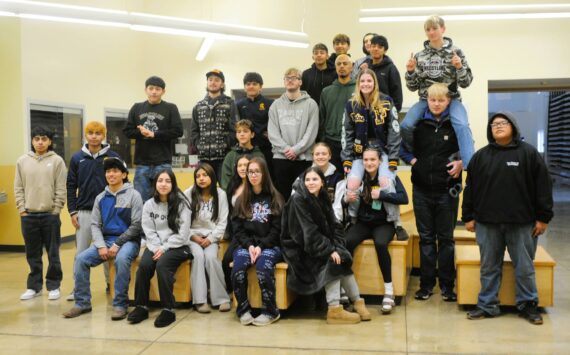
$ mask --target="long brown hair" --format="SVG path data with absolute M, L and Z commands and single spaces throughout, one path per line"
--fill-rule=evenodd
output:
M 370 96 L 370 100 L 368 108 L 372 111 L 377 112 L 381 109 L 380 94 L 378 79 L 374 71 L 368 68 L 360 70 L 356 79 L 355 93 L 351 99 L 353 110 L 357 106 L 363 107 L 367 107 L 366 101 L 360 89 L 360 80 L 363 75 L 368 74 L 373 78 L 374 84 L 374 88 Z
M 201 170 L 205 171 L 208 176 L 211 180 L 211 183 L 208 189 L 211 197 L 213 198 L 213 211 L 211 219 L 214 222 L 216 222 L 218 218 L 219 203 L 218 199 L 217 184 L 217 178 L 215 172 L 213 168 L 210 164 L 206 163 L 201 163 L 194 169 L 194 185 L 191 194 L 191 203 L 190 208 L 192 213 L 191 216 L 191 224 L 198 215 L 200 208 L 200 203 L 202 200 L 202 195 L 203 191 L 196 182 L 196 179 L 198 171 Z
M 255 163 L 259 166 L 261 173 L 261 179 L 262 193 L 271 195 L 271 215 L 280 215 L 284 204 L 284 200 L 282 196 L 275 187 L 271 179 L 267 164 L 263 158 L 259 157 L 253 157 L 248 164 L 248 172 L 250 166 Z M 251 203 L 254 192 L 248 175 L 248 177 L 242 193 L 238 199 L 234 211 L 235 216 L 246 219 L 252 219 L 252 214 Z

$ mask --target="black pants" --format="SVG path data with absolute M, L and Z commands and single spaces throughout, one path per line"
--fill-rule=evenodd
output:
M 377 226 L 358 221 L 357 223 L 348 230 L 346 237 L 347 249 L 353 254 L 356 247 L 364 240 L 373 238 L 381 272 L 385 283 L 389 283 L 392 282 L 391 269 L 391 258 L 388 249 L 388 245 L 394 236 L 395 228 L 393 223 L 388 223 Z
M 311 161 L 298 160 L 292 161 L 285 159 L 274 159 L 273 162 L 274 171 L 276 178 L 275 184 L 277 189 L 283 196 L 286 201 L 289 197 L 292 190 L 292 184 L 300 174 L 304 172 L 304 170 L 311 166 Z
M 27 280 L 27 288 L 37 292 L 43 289 L 43 276 L 42 247 L 44 247 L 47 253 L 49 262 L 46 277 L 46 286 L 47 290 L 55 290 L 59 288 L 62 280 L 62 271 L 59 251 L 61 243 L 60 228 L 61 224 L 59 216 L 49 213 L 34 213 L 21 217 L 21 228 L 25 243 L 26 259 L 29 265 L 30 269 Z
M 341 159 L 340 155 L 342 149 L 341 142 L 334 141 L 329 139 L 325 139 L 325 141 L 329 146 L 331 149 L 331 153 L 332 153 L 330 162 L 336 167 L 337 171 L 338 172 L 343 173 L 343 168 Z
M 135 304 L 138 306 L 149 306 L 149 300 L 150 282 L 156 270 L 158 281 L 159 294 L 162 307 L 168 309 L 173 309 L 175 305 L 175 299 L 173 293 L 173 288 L 175 280 L 175 273 L 182 262 L 191 258 L 190 248 L 187 246 L 167 250 L 157 261 L 152 260 L 154 254 L 146 248 L 140 261 L 136 276 L 135 289 Z
M 231 243 L 231 242 L 225 253 L 222 260 L 222 269 L 224 273 L 224 277 L 227 291 L 230 295 L 233 291 L 233 286 L 231 277 L 232 269 L 230 266 L 233 260 L 233 254 L 235 250 L 238 246 L 237 243 Z
M 424 191 L 414 186 L 413 191 L 413 204 L 417 228 L 420 238 L 420 289 L 432 290 L 436 283 L 436 275 L 439 279 L 439 285 L 442 290 L 453 290 L 455 281 L 454 248 L 453 232 L 456 224 L 458 207 L 458 199 L 450 196 L 448 192 L 438 193 Z

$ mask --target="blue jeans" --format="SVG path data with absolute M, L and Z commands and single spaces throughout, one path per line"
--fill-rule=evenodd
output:
M 115 296 L 113 300 L 113 307 L 128 309 L 128 291 L 131 275 L 131 263 L 138 256 L 140 245 L 135 242 L 129 241 L 121 246 L 114 260 L 116 274 L 114 286 L 115 292 Z M 79 254 L 76 259 L 74 271 L 75 273 L 75 288 L 74 293 L 76 306 L 83 309 L 91 307 L 90 276 L 90 268 L 97 266 L 105 261 L 99 255 L 96 245 L 91 245 L 90 247 Z M 115 240 L 115 238 L 105 240 L 107 248 L 111 247 Z
M 516 295 L 517 307 L 529 301 L 538 303 L 538 294 L 536 286 L 535 271 L 533 262 L 537 247 L 537 238 L 532 236 L 534 224 L 484 224 L 477 221 L 476 228 L 476 238 L 480 249 L 481 261 L 481 269 L 480 276 L 481 288 L 478 298 L 477 306 L 489 314 L 496 315 L 500 314 L 498 294 L 501 285 L 503 262 L 506 247 L 511 258 L 515 273 Z
M 474 153 L 474 143 L 472 134 L 469 125 L 467 112 L 461 101 L 454 99 L 451 101 L 449 110 L 451 122 L 457 137 L 464 168 L 467 168 L 470 160 Z M 413 143 L 413 131 L 418 121 L 422 118 L 424 113 L 428 107 L 427 100 L 421 100 L 410 108 L 400 126 L 401 130 L 402 141 L 408 151 L 412 152 Z
M 166 164 L 154 165 L 156 166 L 138 165 L 136 168 L 134 180 L 134 187 L 141 195 L 143 202 L 145 202 L 153 196 L 153 188 L 152 183 L 154 178 L 157 173 L 163 170 L 168 169 L 172 169 L 170 164 L 164 163 Z
M 275 265 L 282 260 L 282 254 L 279 247 L 263 249 L 255 264 L 257 276 L 261 292 L 262 300 L 262 313 L 274 319 L 279 313 L 276 303 L 275 292 L 275 276 L 274 278 Z M 233 257 L 232 282 L 238 305 L 237 312 L 238 317 L 251 310 L 247 295 L 248 283 L 247 270 L 252 265 L 248 250 L 240 247 L 234 251 Z
M 456 224 L 458 208 L 458 199 L 451 197 L 448 192 L 439 193 L 422 190 L 414 185 L 413 190 L 413 206 L 416 219 L 416 224 L 420 239 L 420 289 L 432 290 L 436 283 L 436 277 L 439 277 L 439 285 L 442 291 L 453 291 L 455 280 L 454 245 L 453 232 Z
M 61 224 L 59 216 L 49 213 L 32 213 L 21 217 L 21 228 L 25 243 L 26 259 L 29 265 L 30 271 L 27 280 L 27 288 L 37 292 L 42 290 L 43 286 L 43 277 L 42 246 L 46 250 L 49 262 L 46 277 L 46 286 L 47 290 L 55 290 L 59 288 L 62 278 L 62 270 L 59 252 L 61 243 L 60 228 Z

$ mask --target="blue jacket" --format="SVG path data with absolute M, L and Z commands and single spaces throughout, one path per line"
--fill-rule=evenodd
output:
M 105 174 L 103 168 L 103 160 L 108 157 L 120 157 L 117 153 L 111 150 L 109 144 L 103 144 L 101 150 L 93 156 L 89 151 L 86 143 L 80 151 L 76 152 L 72 157 L 69 165 L 69 169 L 67 177 L 67 202 L 70 215 L 74 215 L 80 210 L 92 210 L 96 196 L 105 189 L 106 183 Z

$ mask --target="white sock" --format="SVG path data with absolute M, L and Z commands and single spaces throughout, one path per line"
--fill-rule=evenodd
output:
M 390 282 L 388 283 L 384 283 L 384 287 L 385 291 L 384 294 L 387 295 L 394 295 L 393 284 L 394 283 Z

